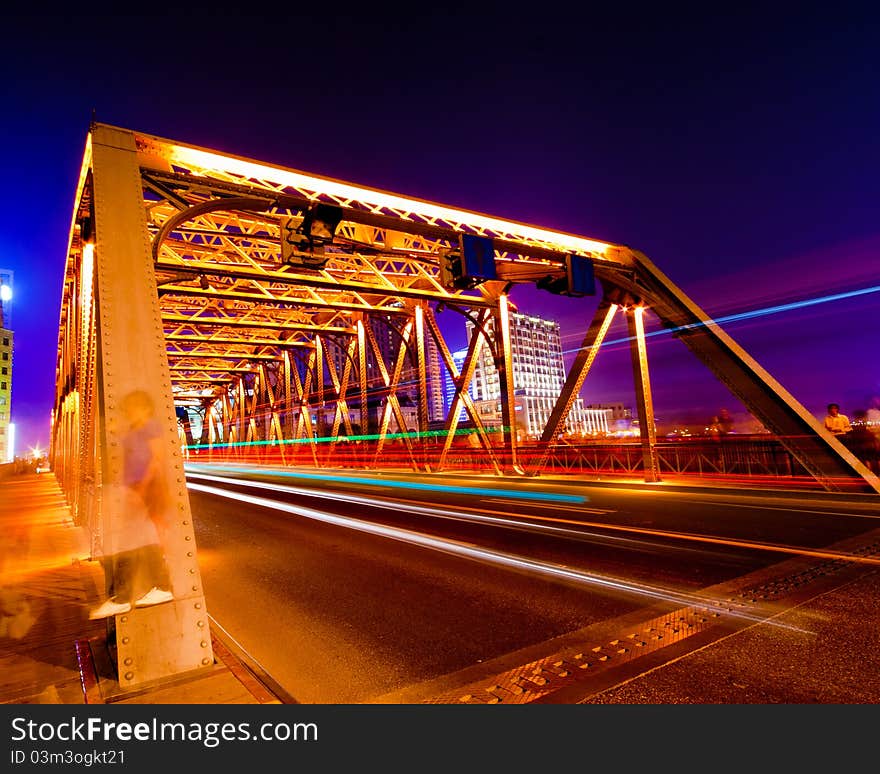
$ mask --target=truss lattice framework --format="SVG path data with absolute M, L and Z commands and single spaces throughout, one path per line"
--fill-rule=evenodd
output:
M 854 480 L 866 491 L 880 492 L 880 483 L 790 395 L 642 253 L 628 248 L 257 162 L 97 123 L 87 138 L 70 231 L 60 318 L 52 444 L 53 464 L 78 520 L 92 528 L 93 552 L 100 553 L 115 518 L 108 494 L 122 478 L 123 397 L 135 390 L 147 392 L 166 431 L 163 442 L 170 529 L 166 548 L 173 570 L 176 604 L 128 615 L 119 656 L 132 662 L 122 678 L 130 684 L 211 662 L 176 420 L 180 408 L 193 446 L 238 453 L 252 443 L 276 446 L 282 462 L 375 464 L 393 439 L 397 451 L 416 469 L 441 470 L 446 463 L 463 407 L 473 436 L 497 473 L 541 471 L 520 466 L 514 429 L 507 294 L 511 285 L 564 277 L 567 254 L 589 257 L 604 294 L 583 344 L 585 356 L 577 358 L 543 436 L 550 447 L 598 351 L 610 317 L 620 310 L 631 316 L 633 368 L 642 426 L 651 426 L 652 409 L 641 316 L 647 308 L 680 338 L 829 490 Z M 463 233 L 492 238 L 498 278 L 468 289 L 450 289 L 441 281 L 440 262 Z M 286 228 L 303 226 L 316 204 L 330 206 L 341 218 L 316 263 L 311 251 L 292 263 L 281 260 L 281 240 Z M 491 348 L 501 384 L 503 425 L 499 433 L 485 428 L 468 392 L 481 347 Z M 475 332 L 459 370 L 434 316 L 441 305 L 472 319 Z M 436 350 L 456 389 L 451 409 L 442 417 L 427 408 L 441 386 L 428 362 L 428 350 Z M 179 632 L 182 620 L 187 630 L 167 655 L 154 660 L 157 623 Z M 659 475 L 653 436 L 642 438 L 645 478 Z M 340 447 L 342 437 L 362 439 L 363 445 Z

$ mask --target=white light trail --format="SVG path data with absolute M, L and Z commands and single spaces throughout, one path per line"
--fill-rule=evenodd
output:
M 194 483 L 187 483 L 189 489 L 342 527 L 448 554 L 499 565 L 548 577 L 664 601 L 697 608 L 752 621 L 765 621 L 767 616 L 733 609 L 722 601 L 581 571 L 559 565 L 483 548 L 467 543 L 439 538 L 414 531 L 377 524 L 298 505 Z M 772 624 L 796 631 L 805 631 L 785 624 Z
M 483 513 L 420 505 L 411 501 L 391 500 L 371 496 L 349 494 L 337 491 L 329 492 L 269 483 L 201 474 L 189 474 L 187 478 L 192 478 L 285 493 L 352 503 L 358 505 L 398 511 L 402 503 L 406 504 L 407 511 L 436 518 L 487 525 L 583 540 L 587 539 L 609 543 L 630 543 L 634 545 L 657 545 L 656 541 L 647 541 L 614 535 L 600 534 L 579 529 L 566 528 L 526 521 L 521 518 L 502 518 L 502 514 L 490 516 Z M 577 521 L 555 518 L 551 521 L 581 526 L 597 526 Z M 697 553 L 696 549 L 668 546 L 662 546 L 667 551 L 682 551 Z M 546 517 L 530 515 L 526 518 L 544 521 L 552 520 Z M 513 516 L 517 514 L 503 514 Z

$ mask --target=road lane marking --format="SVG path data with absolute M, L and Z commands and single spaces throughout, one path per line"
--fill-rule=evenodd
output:
M 542 508 L 551 508 L 554 510 L 559 510 L 593 514 L 598 515 L 608 514 L 618 512 L 613 509 L 607 509 L 586 507 L 550 504 L 538 503 L 528 503 L 529 507 Z M 497 503 L 508 505 L 512 504 L 509 500 L 502 498 L 481 498 L 480 502 Z
M 599 522 L 567 520 L 531 515 L 530 520 L 572 524 L 581 527 L 670 539 L 794 555 L 880 565 L 880 559 L 852 555 L 839 552 L 721 537 Z M 189 474 L 194 477 L 242 486 L 302 494 L 309 496 L 348 501 L 380 507 L 393 507 L 393 503 L 379 501 L 375 498 L 366 497 L 337 492 L 330 493 L 274 484 L 198 474 Z M 531 527 L 536 528 L 542 526 L 521 520 L 523 515 L 504 513 L 500 515 L 514 516 L 514 520 L 497 518 L 498 511 L 470 508 L 470 514 L 474 516 L 477 511 L 494 515 L 478 517 L 482 521 L 517 528 Z M 467 512 L 446 510 L 426 506 L 410 505 L 412 510 L 436 517 L 467 520 Z M 544 530 L 562 533 L 570 533 L 574 531 L 550 526 Z M 209 491 L 214 488 L 188 484 L 192 488 Z M 235 497 L 236 492 L 225 496 Z M 214 490 L 220 493 L 228 490 Z M 582 537 L 584 533 L 574 533 Z
M 381 525 L 308 507 L 189 482 L 187 488 L 269 509 L 275 510 L 448 554 L 569 582 L 573 582 L 614 592 L 622 592 L 687 606 L 697 606 L 702 609 L 715 609 L 752 620 L 759 620 L 747 611 L 734 611 L 722 600 L 631 581 L 620 578 L 589 573 L 566 566 L 509 553 L 480 547 L 472 543 L 440 538 L 412 530 Z

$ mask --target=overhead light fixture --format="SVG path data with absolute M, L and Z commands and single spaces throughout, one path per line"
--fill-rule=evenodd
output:
M 305 215 L 302 224 L 302 232 L 312 240 L 331 241 L 335 235 L 336 230 L 342 219 L 342 209 L 337 206 L 324 203 L 314 203 Z
M 289 217 L 281 219 L 281 256 L 284 263 L 310 268 L 322 268 L 326 262 L 324 251 L 324 244 L 332 241 L 343 215 L 342 208 L 337 206 L 319 202 L 311 205 L 301 218 Z

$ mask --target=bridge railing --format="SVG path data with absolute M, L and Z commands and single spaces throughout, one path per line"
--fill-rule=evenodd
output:
M 690 480 L 706 483 L 820 490 L 824 489 L 776 437 L 764 435 L 737 435 L 718 440 L 698 438 L 659 442 L 656 446 L 663 480 L 671 482 Z M 219 444 L 212 447 L 188 448 L 188 461 L 367 470 L 386 469 L 413 470 L 413 459 L 402 444 L 385 444 L 378 455 L 376 443 L 368 441 L 342 441 L 337 443 L 291 444 L 282 442 L 233 446 Z M 601 439 L 555 444 L 537 475 L 597 480 L 610 479 L 643 480 L 643 451 L 639 441 Z M 447 454 L 442 471 L 453 473 L 493 473 L 488 458 L 482 449 L 455 443 Z M 441 446 L 438 442 L 414 445 L 413 454 L 418 466 L 436 472 Z M 521 467 L 531 474 L 544 449 L 538 442 L 523 442 L 518 449 L 518 460 Z M 500 448 L 497 455 L 505 462 Z
M 747 481 L 751 484 L 791 485 L 821 488 L 809 473 L 793 456 L 778 439 L 762 436 L 738 436 L 717 440 L 699 438 L 657 442 L 656 447 L 662 477 L 671 479 L 692 478 L 711 480 Z M 606 441 L 555 446 L 548 458 L 542 474 L 585 474 L 641 477 L 643 470 L 642 444 L 636 442 L 610 443 Z

